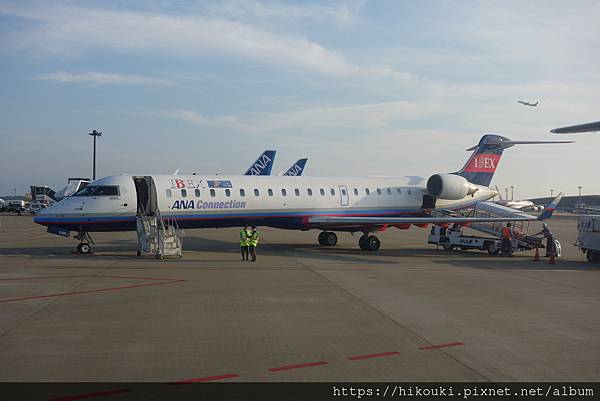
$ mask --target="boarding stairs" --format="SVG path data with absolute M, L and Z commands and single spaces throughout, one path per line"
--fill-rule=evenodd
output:
M 182 237 L 186 234 L 179 227 L 175 219 L 162 217 L 159 211 L 152 215 L 147 215 L 143 210 L 139 210 L 136 221 L 137 233 L 139 246 L 138 255 L 145 253 L 152 254 L 157 258 L 163 259 L 168 258 L 176 258 L 178 259 L 182 257 Z

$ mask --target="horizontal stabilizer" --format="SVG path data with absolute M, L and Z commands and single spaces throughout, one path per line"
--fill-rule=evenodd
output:
M 582 124 L 569 126 L 553 129 L 551 131 L 552 133 L 559 134 L 576 133 L 589 132 L 600 131 L 600 120 L 595 122 L 588 123 Z

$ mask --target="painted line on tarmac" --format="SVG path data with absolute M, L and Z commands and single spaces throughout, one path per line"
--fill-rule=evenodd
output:
M 465 344 L 461 342 L 453 342 L 451 343 L 439 344 L 435 345 L 431 345 L 419 347 L 420 350 L 430 350 L 443 348 L 455 346 L 461 346 Z
M 400 353 L 396 351 L 390 351 L 388 352 L 380 353 L 363 355 L 359 355 L 347 357 L 347 359 L 353 361 L 358 360 L 362 360 L 366 359 L 383 357 L 395 355 L 399 355 Z
M 55 398 L 50 399 L 47 401 L 72 401 L 76 400 L 94 398 L 98 397 L 109 396 L 119 394 L 130 393 L 132 390 L 123 388 L 124 389 L 118 389 L 106 391 L 90 393 L 78 394 L 79 395 L 66 396 Z
M 39 277 L 16 278 L 0 279 L 0 280 L 6 281 L 40 279 L 47 278 L 47 279 L 56 278 L 82 277 L 99 278 L 122 278 L 146 280 L 158 280 L 158 282 L 131 285 L 87 290 L 74 291 L 42 295 L 24 297 L 5 299 L 0 299 L 0 303 L 6 303 L 30 300 L 75 295 L 112 291 L 162 285 L 179 283 L 187 281 L 182 279 L 163 279 L 148 277 L 137 277 L 115 276 L 83 275 L 75 275 L 73 276 L 61 276 Z
M 167 383 L 170 385 L 177 385 L 193 383 L 205 382 L 221 380 L 232 378 L 236 378 L 240 376 L 239 375 L 234 373 L 229 373 L 231 374 L 225 374 L 221 375 L 204 377 L 198 378 L 187 379 L 175 382 Z
M 275 372 L 284 371 L 302 368 L 308 367 L 319 366 L 328 364 L 328 362 L 326 361 L 320 361 L 316 362 L 312 362 L 300 364 L 288 365 L 277 367 L 267 369 L 272 372 Z

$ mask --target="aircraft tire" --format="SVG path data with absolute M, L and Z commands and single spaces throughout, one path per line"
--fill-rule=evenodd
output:
M 444 250 L 449 252 L 453 250 L 454 246 L 448 243 L 444 243 L 443 245 L 442 243 L 442 247 Z
M 368 237 L 367 245 L 367 249 L 370 251 L 377 251 L 380 247 L 380 241 L 376 236 L 372 235 Z
M 368 235 L 362 235 L 359 240 L 359 245 L 360 249 L 365 251 L 368 250 Z
M 334 246 L 337 244 L 338 238 L 337 240 L 337 235 L 333 232 L 326 232 L 326 234 L 324 237 L 326 247 L 327 246 Z
M 318 241 L 321 246 L 325 246 L 327 245 L 326 243 L 325 236 L 327 233 L 326 231 L 322 231 L 319 235 L 318 237 Z
M 91 247 L 88 243 L 84 242 L 81 242 L 77 247 L 77 249 L 80 254 L 89 254 L 91 251 Z

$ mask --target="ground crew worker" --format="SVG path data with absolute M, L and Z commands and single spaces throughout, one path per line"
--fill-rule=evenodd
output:
M 256 261 L 256 247 L 257 247 L 260 236 L 259 232 L 257 230 L 256 226 L 252 226 L 252 231 L 249 237 L 249 248 L 251 259 L 252 262 Z
M 249 239 L 248 234 L 250 233 L 249 228 L 246 224 L 240 232 L 240 241 L 241 251 L 242 261 L 248 261 Z
M 512 256 L 512 240 L 514 239 L 514 235 L 511 227 L 511 223 L 510 222 L 505 225 L 507 226 L 502 228 L 502 250 L 503 254 L 508 256 Z
M 547 239 L 546 246 L 546 255 L 544 256 L 548 257 L 552 254 L 556 255 L 555 250 L 553 233 L 551 232 L 546 223 L 543 223 L 542 230 L 534 235 L 535 236 L 542 234 L 543 234 L 543 237 Z

